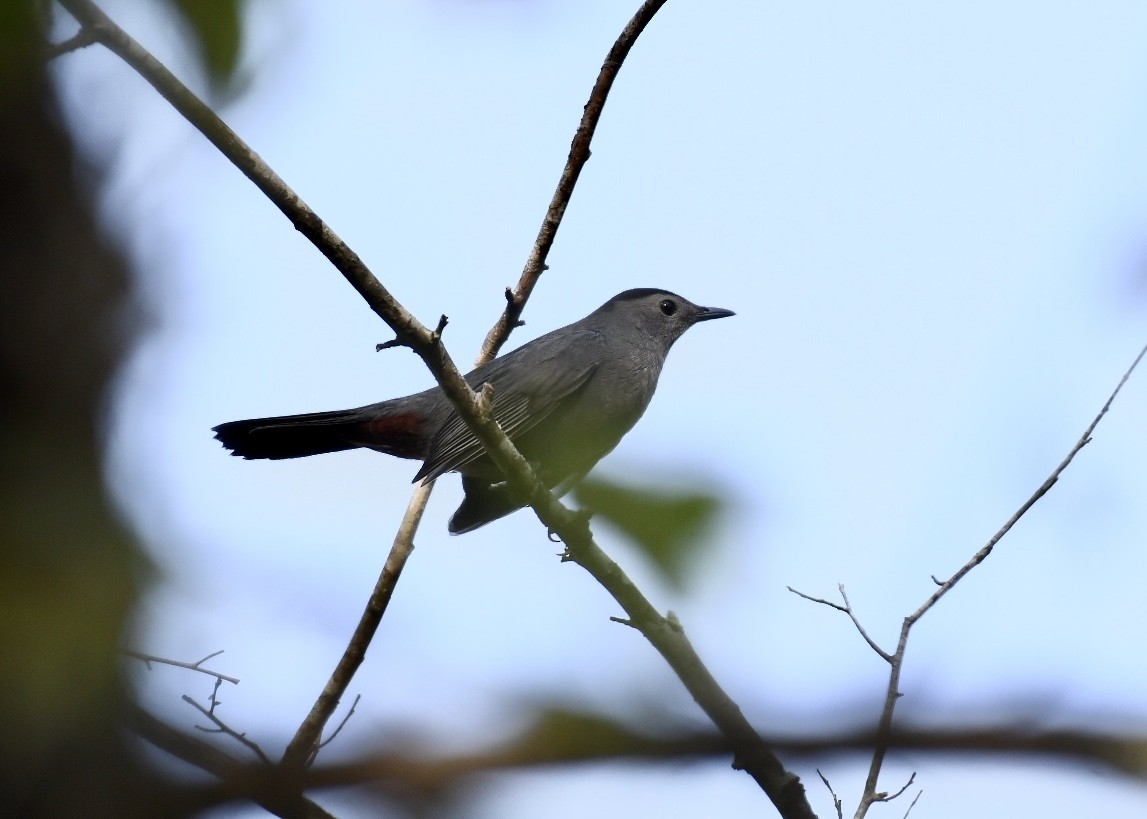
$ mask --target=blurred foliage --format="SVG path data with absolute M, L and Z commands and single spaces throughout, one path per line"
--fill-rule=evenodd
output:
M 724 507 L 724 502 L 714 491 L 695 488 L 674 491 L 626 486 L 591 477 L 583 482 L 574 492 L 575 499 L 596 517 L 617 527 L 649 557 L 668 583 L 679 591 L 684 590 L 697 558 L 710 549 L 711 543 L 708 538 L 717 517 Z
M 183 18 L 190 30 L 190 36 L 214 92 L 221 92 L 233 81 L 241 52 L 243 40 L 241 0 L 168 0 L 172 8 Z
M 39 44 L 40 16 L 36 3 L 26 0 L 4 0 L 0 5 L 0 93 L 10 94 L 16 92 L 25 84 L 27 75 L 34 62 Z
M 37 0 L 0 1 L 0 141 L 0 480 L 0 656 L 5 657 L 0 692 L 0 816 L 87 816 L 142 815 L 155 806 L 154 815 L 179 815 L 160 782 L 141 768 L 125 740 L 118 717 L 127 697 L 120 648 L 129 615 L 147 571 L 145 559 L 108 500 L 103 480 L 101 419 L 110 382 L 134 334 L 130 273 L 122 255 L 100 234 L 91 197 L 82 193 L 76 179 L 99 177 L 95 169 L 77 169 L 75 147 L 57 111 L 56 96 L 43 64 L 45 5 Z

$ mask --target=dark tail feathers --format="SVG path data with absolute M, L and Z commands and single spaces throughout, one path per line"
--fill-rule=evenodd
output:
M 214 427 L 215 438 L 236 456 L 248 459 L 289 459 L 352 449 L 361 445 L 349 441 L 348 437 L 359 427 L 363 419 L 357 411 L 350 410 L 233 421 Z

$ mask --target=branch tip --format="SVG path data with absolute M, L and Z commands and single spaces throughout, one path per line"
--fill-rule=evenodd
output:
M 912 810 L 915 806 L 922 795 L 923 791 L 922 788 L 914 798 L 910 804 L 904 815 L 903 819 L 907 819 Z

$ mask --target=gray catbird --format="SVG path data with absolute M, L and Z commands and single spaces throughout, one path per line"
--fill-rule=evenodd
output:
M 669 291 L 642 288 L 620 293 L 583 319 L 542 336 L 466 374 L 470 387 L 492 384 L 494 417 L 546 485 L 562 494 L 585 475 L 633 427 L 651 401 L 668 350 L 683 333 L 698 322 L 735 315 L 731 310 L 700 307 Z M 285 459 L 363 447 L 400 457 L 424 460 L 414 480 L 430 480 L 450 471 L 461 472 L 465 498 L 447 526 L 452 534 L 466 533 L 525 506 L 437 386 L 420 393 L 349 410 L 235 421 L 214 427 L 215 437 L 235 455 L 250 459 Z

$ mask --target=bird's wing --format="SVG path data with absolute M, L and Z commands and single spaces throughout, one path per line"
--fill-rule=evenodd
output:
M 493 384 L 493 417 L 512 440 L 536 426 L 586 383 L 602 359 L 605 345 L 600 333 L 590 330 L 567 332 L 543 337 L 467 374 L 467 380 L 475 390 L 485 383 Z M 450 471 L 458 470 L 484 454 L 482 446 L 457 413 L 453 411 L 431 441 L 429 454 L 414 480 L 430 480 Z

